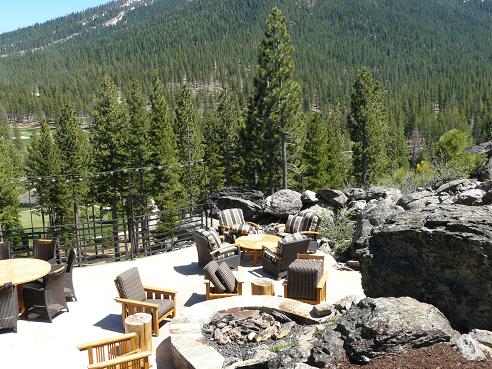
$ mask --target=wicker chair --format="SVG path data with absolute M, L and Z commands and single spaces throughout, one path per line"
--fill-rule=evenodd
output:
M 64 283 L 65 265 L 52 265 L 52 271 L 44 278 L 42 283 L 30 283 L 23 286 L 23 293 L 25 309 L 24 316 L 28 319 L 30 311 L 41 308 L 46 312 L 49 321 L 52 322 L 53 317 L 59 312 L 64 309 L 68 312 L 69 311 L 65 297 L 64 290 Z
M 125 319 L 130 315 L 140 312 L 149 313 L 152 317 L 152 328 L 154 337 L 159 335 L 159 324 L 169 317 L 175 317 L 176 313 L 176 291 L 143 286 L 139 274 L 138 269 L 134 267 L 116 277 L 115 284 L 120 297 L 115 299 L 116 302 L 121 303 L 122 309 L 122 324 L 124 325 Z
M 0 260 L 4 260 L 12 258 L 11 257 L 10 243 L 7 241 L 3 241 L 5 242 L 0 242 Z
M 0 329 L 11 329 L 15 332 L 17 332 L 17 324 L 19 308 L 18 305 L 18 301 L 17 288 L 11 283 L 7 283 L 0 287 Z
M 213 236 L 213 231 L 207 231 L 199 229 L 192 232 L 196 245 L 198 256 L 198 262 L 201 267 L 203 267 L 213 260 L 226 262 L 231 269 L 236 269 L 240 265 L 241 251 L 240 247 L 237 245 L 233 245 L 226 243 L 222 243 L 222 241 L 216 237 Z
M 290 265 L 288 272 L 288 277 L 284 284 L 284 297 L 315 305 L 327 300 L 326 299 L 326 288 L 328 273 L 324 271 L 324 256 L 318 255 L 299 254 L 297 260 Z
M 136 332 L 135 333 L 125 334 L 115 338 L 105 339 L 85 344 L 79 345 L 78 348 L 81 351 L 88 351 L 89 369 L 121 369 L 125 368 L 132 369 L 148 369 L 150 366 L 149 360 L 150 352 L 143 352 L 138 348 Z
M 50 261 L 54 259 L 57 246 L 57 240 L 45 239 L 39 239 L 33 241 L 33 250 L 34 258 L 41 259 L 41 260 Z
M 308 250 L 311 239 L 303 235 L 296 234 L 298 235 L 292 235 L 281 240 L 278 245 L 276 250 L 272 250 L 263 246 L 262 259 L 262 265 L 265 272 L 272 274 L 275 278 L 280 279 L 285 277 L 290 264 L 296 260 L 298 254 L 305 254 Z
M 255 223 L 245 221 L 242 209 L 238 208 L 233 208 L 220 211 L 218 215 L 219 220 L 219 224 L 218 228 L 220 234 L 225 236 L 227 241 L 234 242 L 237 236 L 246 235 L 253 233 L 258 233 L 260 229 L 259 225 Z
M 215 261 L 211 261 L 204 269 L 205 275 L 204 283 L 206 288 L 206 300 L 216 299 L 242 295 L 244 281 L 242 267 L 239 266 L 237 270 L 237 275 L 234 282 L 235 284 L 235 288 L 233 292 L 228 292 L 223 290 L 219 290 L 216 285 L 222 283 L 214 271 L 217 269 L 218 265 Z M 211 265 L 214 267 L 207 270 Z
M 64 280 L 64 288 L 65 298 L 70 300 L 70 301 L 74 300 L 77 301 L 74 288 L 73 281 L 72 270 L 73 272 L 73 265 L 75 258 L 75 253 L 74 249 L 71 249 L 68 256 Z
M 285 224 L 278 224 L 274 227 L 278 236 L 283 237 L 291 234 L 300 233 L 311 238 L 312 240 L 309 245 L 308 251 L 312 253 L 316 252 L 318 247 L 319 230 L 321 219 L 318 215 L 313 213 L 308 210 L 304 210 L 297 215 L 289 215 Z

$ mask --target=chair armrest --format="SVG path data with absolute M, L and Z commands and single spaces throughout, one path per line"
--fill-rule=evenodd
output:
M 147 358 L 152 354 L 148 351 L 144 351 L 139 353 L 120 357 L 106 361 L 89 365 L 87 369 L 99 369 L 113 367 L 117 367 L 121 364 L 127 363 L 136 360 L 141 360 Z
M 133 300 L 126 299 L 122 298 L 115 298 L 115 301 L 124 304 L 131 305 L 154 310 L 158 310 L 158 305 L 156 304 L 144 302 Z
M 144 286 L 144 288 L 145 292 L 150 293 L 161 294 L 167 297 L 167 296 L 171 296 L 173 297 L 176 295 L 177 291 L 173 290 L 165 289 L 154 287 L 148 286 Z
M 277 233 L 280 233 L 284 231 L 285 229 L 285 224 L 278 224 L 274 226 L 274 230 L 275 229 Z
M 234 244 L 229 244 L 226 246 L 224 246 L 217 249 L 209 253 L 212 255 L 214 255 L 218 253 L 222 250 L 228 248 L 232 247 L 230 246 L 234 246 L 238 248 L 241 246 Z
M 219 224 L 218 227 L 220 230 L 221 228 L 225 230 L 229 230 L 230 228 L 231 227 L 221 224 Z
M 325 271 L 320 279 L 320 281 L 318 283 L 317 288 L 320 289 L 318 288 L 323 288 L 327 281 L 328 274 L 329 273 Z
M 261 228 L 259 224 L 253 222 L 247 221 L 246 223 L 252 226 L 257 229 Z
M 320 235 L 320 232 L 312 231 L 302 231 L 298 233 L 301 233 L 299 234 L 311 236 L 316 236 Z
M 138 334 L 134 333 L 130 333 L 128 334 L 124 334 L 117 337 L 109 338 L 91 342 L 79 345 L 77 347 L 81 352 L 90 348 L 102 346 L 106 345 L 120 342 L 125 341 L 132 338 L 132 337 L 136 339 Z
M 237 273 L 237 282 L 241 284 L 244 282 L 243 275 L 243 268 L 240 266 L 238 266 Z

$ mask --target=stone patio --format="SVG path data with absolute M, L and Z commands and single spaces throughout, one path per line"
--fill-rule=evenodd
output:
M 188 248 L 131 261 L 104 264 L 74 269 L 74 283 L 78 301 L 69 303 L 70 312 L 57 315 L 51 324 L 44 320 L 34 321 L 19 320 L 17 333 L 0 333 L 0 347 L 2 347 L 2 362 L 5 367 L 65 369 L 81 369 L 87 367 L 87 354 L 77 351 L 78 344 L 115 336 L 124 332 L 121 325 L 120 306 L 114 301 L 116 290 L 113 281 L 115 276 L 133 266 L 137 266 L 144 284 L 177 290 L 178 313 L 188 315 L 193 313 L 192 306 L 204 300 L 203 274 L 197 263 L 196 250 L 194 246 Z M 327 255 L 325 265 L 329 272 L 327 288 L 328 302 L 334 302 L 348 295 L 363 295 L 360 276 L 358 272 L 334 270 L 334 260 Z M 159 337 L 153 337 L 154 352 L 151 359 L 155 369 L 173 369 L 169 331 L 170 324 L 164 324 L 161 328 Z M 250 296 L 250 281 L 256 278 L 268 276 L 263 274 L 261 266 L 251 267 L 247 256 L 243 261 L 245 281 L 244 296 Z M 283 295 L 282 281 L 275 281 L 275 292 L 278 297 Z

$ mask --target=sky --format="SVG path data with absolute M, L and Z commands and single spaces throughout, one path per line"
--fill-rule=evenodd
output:
M 109 0 L 0 0 L 0 33 L 11 31 L 37 23 L 41 23 L 51 19 L 66 15 L 74 12 L 79 11 L 105 3 L 109 2 Z

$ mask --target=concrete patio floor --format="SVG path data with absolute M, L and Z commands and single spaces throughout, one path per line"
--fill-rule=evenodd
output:
M 77 349 L 78 344 L 115 336 L 122 333 L 120 305 L 115 302 L 116 292 L 113 280 L 120 273 L 134 266 L 138 267 L 144 285 L 173 289 L 177 290 L 178 311 L 204 300 L 203 274 L 197 263 L 197 249 L 194 246 L 167 253 L 125 262 L 109 263 L 74 269 L 73 276 L 78 302 L 68 302 L 70 312 L 56 315 L 52 324 L 43 319 L 26 321 L 22 319 L 18 321 L 18 333 L 0 331 L 0 354 L 2 358 L 2 368 L 24 368 L 77 369 L 87 368 L 88 361 L 86 352 L 80 353 Z M 327 287 L 327 302 L 335 302 L 346 295 L 363 295 L 360 273 L 349 271 L 338 271 L 333 268 L 335 261 L 326 254 L 325 266 L 329 271 Z M 164 324 L 161 328 L 159 337 L 153 337 L 153 354 L 151 358 L 155 369 L 174 369 L 171 359 L 169 345 L 168 324 Z M 251 267 L 249 256 L 243 259 L 245 282 L 243 294 L 247 295 L 251 293 L 249 280 L 269 275 L 263 274 L 261 266 Z M 283 296 L 282 281 L 275 281 L 276 295 Z

